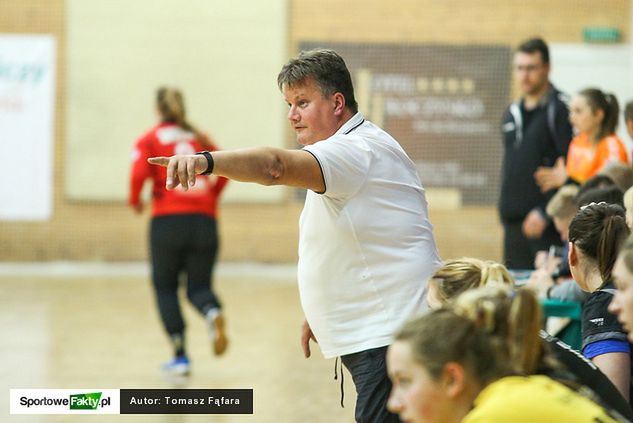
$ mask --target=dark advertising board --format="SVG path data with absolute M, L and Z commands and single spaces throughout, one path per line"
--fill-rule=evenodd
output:
M 383 128 L 398 140 L 417 166 L 425 188 L 445 188 L 459 191 L 462 204 L 492 205 L 497 201 L 502 150 L 499 130 L 501 117 L 510 97 L 511 50 L 508 46 L 486 45 L 387 44 L 305 42 L 300 44 L 300 50 L 321 47 L 334 49 L 344 58 L 353 77 L 360 110 L 366 117 Z

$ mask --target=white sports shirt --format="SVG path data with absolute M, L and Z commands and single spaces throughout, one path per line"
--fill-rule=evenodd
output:
M 389 345 L 394 334 L 405 321 L 425 309 L 426 281 L 441 264 L 428 216 L 426 199 L 415 165 L 392 137 L 357 113 L 331 137 L 304 148 L 319 161 L 327 190 L 322 194 L 308 191 L 300 222 L 298 276 L 300 297 L 305 315 L 325 357 L 329 358 Z

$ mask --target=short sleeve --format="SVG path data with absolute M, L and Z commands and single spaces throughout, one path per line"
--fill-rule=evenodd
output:
M 584 356 L 590 359 L 602 355 L 612 353 L 619 353 L 630 354 L 631 350 L 630 345 L 628 342 L 621 340 L 613 340 L 609 339 L 609 340 L 596 341 L 586 346 L 583 351 Z
M 362 138 L 349 136 L 341 137 L 334 136 L 326 140 L 304 147 L 304 150 L 312 154 L 320 165 L 325 184 L 325 190 L 322 194 L 328 197 L 339 199 L 346 199 L 358 192 L 366 180 L 371 165 L 372 155 L 371 149 Z
M 611 293 L 604 291 L 597 291 L 592 294 L 584 305 L 582 315 L 582 335 L 583 339 L 582 346 L 583 350 L 590 344 L 595 342 L 607 340 L 623 341 L 628 342 L 626 333 L 621 325 L 618 321 L 616 316 L 608 311 L 608 307 L 613 297 Z

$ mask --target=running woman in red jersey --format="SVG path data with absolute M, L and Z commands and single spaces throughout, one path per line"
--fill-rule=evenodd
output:
M 174 358 L 163 366 L 164 371 L 172 375 L 188 375 L 190 366 L 185 347 L 185 326 L 178 298 L 179 279 L 182 274 L 187 278 L 187 298 L 207 320 L 214 354 L 221 355 L 226 350 L 228 342 L 225 332 L 221 303 L 212 288 L 212 278 L 218 250 L 217 211 L 219 197 L 228 180 L 222 177 L 197 175 L 194 186 L 185 191 L 181 189 L 166 191 L 166 168 L 149 165 L 147 157 L 194 153 L 201 150 L 214 151 L 218 149 L 206 134 L 201 133 L 187 122 L 182 94 L 177 89 L 161 88 L 157 91 L 157 110 L 161 121 L 139 138 L 134 147 L 130 186 L 129 205 L 138 213 L 142 213 L 143 205 L 140 195 L 144 182 L 148 179 L 152 179 L 152 216 L 150 228 L 150 248 L 152 267 L 152 279 L 161 318 L 174 350 Z

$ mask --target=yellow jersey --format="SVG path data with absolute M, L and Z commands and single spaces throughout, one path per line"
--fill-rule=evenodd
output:
M 475 400 L 474 407 L 461 423 L 574 423 L 604 423 L 618 422 L 614 418 L 609 416 L 603 408 L 589 399 L 547 376 L 534 375 L 526 377 L 514 376 L 503 378 L 489 385 L 481 391 Z

